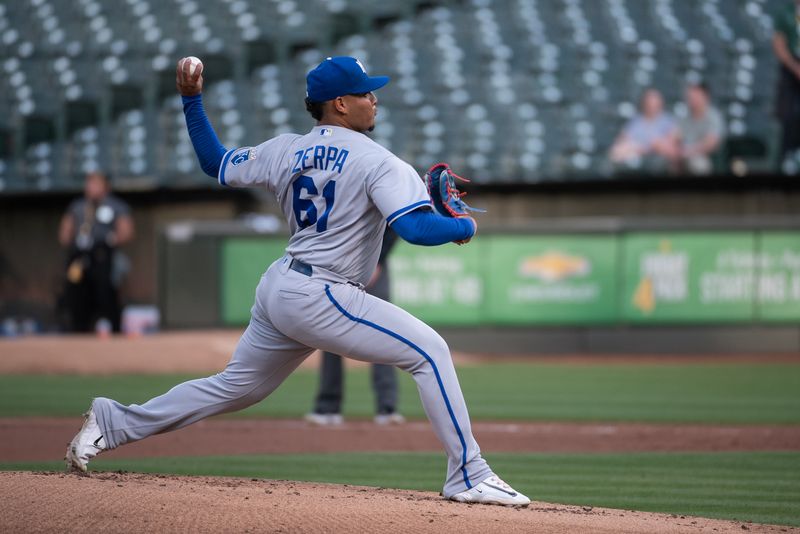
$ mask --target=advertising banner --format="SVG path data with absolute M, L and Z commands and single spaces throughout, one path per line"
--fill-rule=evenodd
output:
M 415 246 L 399 241 L 388 257 L 390 273 L 391 301 L 425 322 L 443 325 L 471 325 L 481 321 L 481 309 L 485 294 L 484 284 L 485 276 L 480 264 L 485 248 L 485 238 L 460 247 L 454 244 L 432 247 Z
M 764 321 L 787 321 L 796 322 L 800 320 L 800 232 L 771 232 L 762 234 L 758 238 L 759 261 L 758 278 L 758 294 L 757 319 Z
M 273 262 L 284 254 L 286 243 L 286 237 L 274 238 L 255 237 L 251 238 L 227 238 L 222 242 L 221 259 L 221 317 L 223 324 L 232 326 L 247 324 L 250 317 L 250 310 L 254 301 L 256 288 L 262 275 Z
M 746 322 L 800 322 L 800 232 L 715 232 L 657 232 L 598 235 L 487 235 L 465 246 L 420 247 L 399 241 L 389 258 L 392 302 L 426 322 L 436 325 L 593 325 L 629 322 L 639 324 L 696 324 Z M 221 266 L 221 318 L 225 325 L 241 325 L 247 322 L 255 288 L 267 267 L 284 253 L 285 238 L 244 237 L 223 239 Z
M 566 235 L 562 236 L 491 236 L 486 257 L 487 299 L 487 319 L 494 323 L 521 324 L 586 324 L 615 322 L 618 318 L 617 293 L 617 256 L 618 238 L 612 235 Z
M 673 233 L 636 233 L 623 236 L 624 276 L 624 290 L 622 296 L 623 319 L 636 322 L 715 322 L 748 321 L 754 318 L 756 268 L 755 239 L 752 232 Z

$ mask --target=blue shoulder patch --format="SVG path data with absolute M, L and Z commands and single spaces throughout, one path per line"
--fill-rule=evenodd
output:
M 231 160 L 231 165 L 236 166 L 246 161 L 250 158 L 250 154 L 251 150 L 245 150 L 235 155 Z

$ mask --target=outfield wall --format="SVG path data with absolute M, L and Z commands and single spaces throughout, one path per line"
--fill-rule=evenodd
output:
M 523 227 L 487 229 L 468 246 L 418 247 L 400 243 L 390 257 L 393 301 L 430 324 L 455 332 L 462 331 L 472 340 L 467 347 L 481 346 L 481 338 L 505 338 L 505 352 L 512 343 L 522 352 L 530 343 L 546 351 L 584 351 L 599 348 L 624 352 L 627 345 L 681 347 L 687 350 L 783 351 L 800 349 L 800 220 L 785 218 L 761 219 L 756 223 L 746 220 L 695 220 L 576 219 L 532 223 Z M 176 244 L 165 238 L 162 246 L 167 292 L 162 295 L 162 310 L 168 326 L 238 326 L 247 323 L 255 286 L 266 267 L 283 254 L 285 235 L 259 235 L 231 226 L 211 232 L 196 231 L 191 240 Z M 186 290 L 186 264 L 171 271 L 172 259 L 204 266 L 196 277 L 204 281 L 205 306 L 197 301 L 198 291 Z M 497 341 L 484 343 L 483 350 L 491 352 Z M 208 288 L 208 279 L 219 281 L 215 288 Z M 201 249 L 203 258 L 194 257 Z
M 795 177 L 766 176 L 727 177 L 710 178 L 686 177 L 655 177 L 528 184 L 483 184 L 470 192 L 471 204 L 489 209 L 479 217 L 483 237 L 492 225 L 507 233 L 512 225 L 525 224 L 531 217 L 552 220 L 592 217 L 667 217 L 681 219 L 688 217 L 723 217 L 735 221 L 742 217 L 757 219 L 800 213 L 800 184 Z M 59 219 L 76 193 L 62 192 L 15 194 L 5 191 L 0 197 L 0 317 L 34 315 L 47 324 L 63 281 L 64 259 L 56 238 Z M 252 189 L 211 188 L 181 190 L 122 190 L 117 192 L 132 206 L 136 229 L 135 239 L 123 249 L 132 262 L 132 269 L 123 287 L 123 299 L 126 303 L 154 304 L 165 283 L 157 267 L 156 242 L 166 225 L 181 220 L 230 220 L 252 212 L 282 215 L 272 196 Z M 120 188 L 126 184 L 114 181 Z M 206 269 L 195 264 L 194 269 Z

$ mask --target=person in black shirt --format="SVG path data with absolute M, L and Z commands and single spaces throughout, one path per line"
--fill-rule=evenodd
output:
M 62 218 L 59 230 L 59 243 L 67 250 L 67 264 L 62 304 L 67 314 L 67 329 L 73 332 L 110 331 L 119 332 L 121 315 L 117 285 L 114 279 L 115 255 L 119 246 L 131 240 L 135 231 L 129 205 L 111 193 L 107 176 L 95 171 L 86 176 L 83 196 L 73 201 Z

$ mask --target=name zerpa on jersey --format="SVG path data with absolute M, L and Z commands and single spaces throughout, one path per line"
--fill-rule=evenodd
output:
M 346 160 L 349 153 L 348 149 L 340 149 L 332 145 L 315 145 L 294 153 L 294 164 L 291 173 L 296 174 L 311 168 L 322 170 L 338 171 L 341 175 Z

